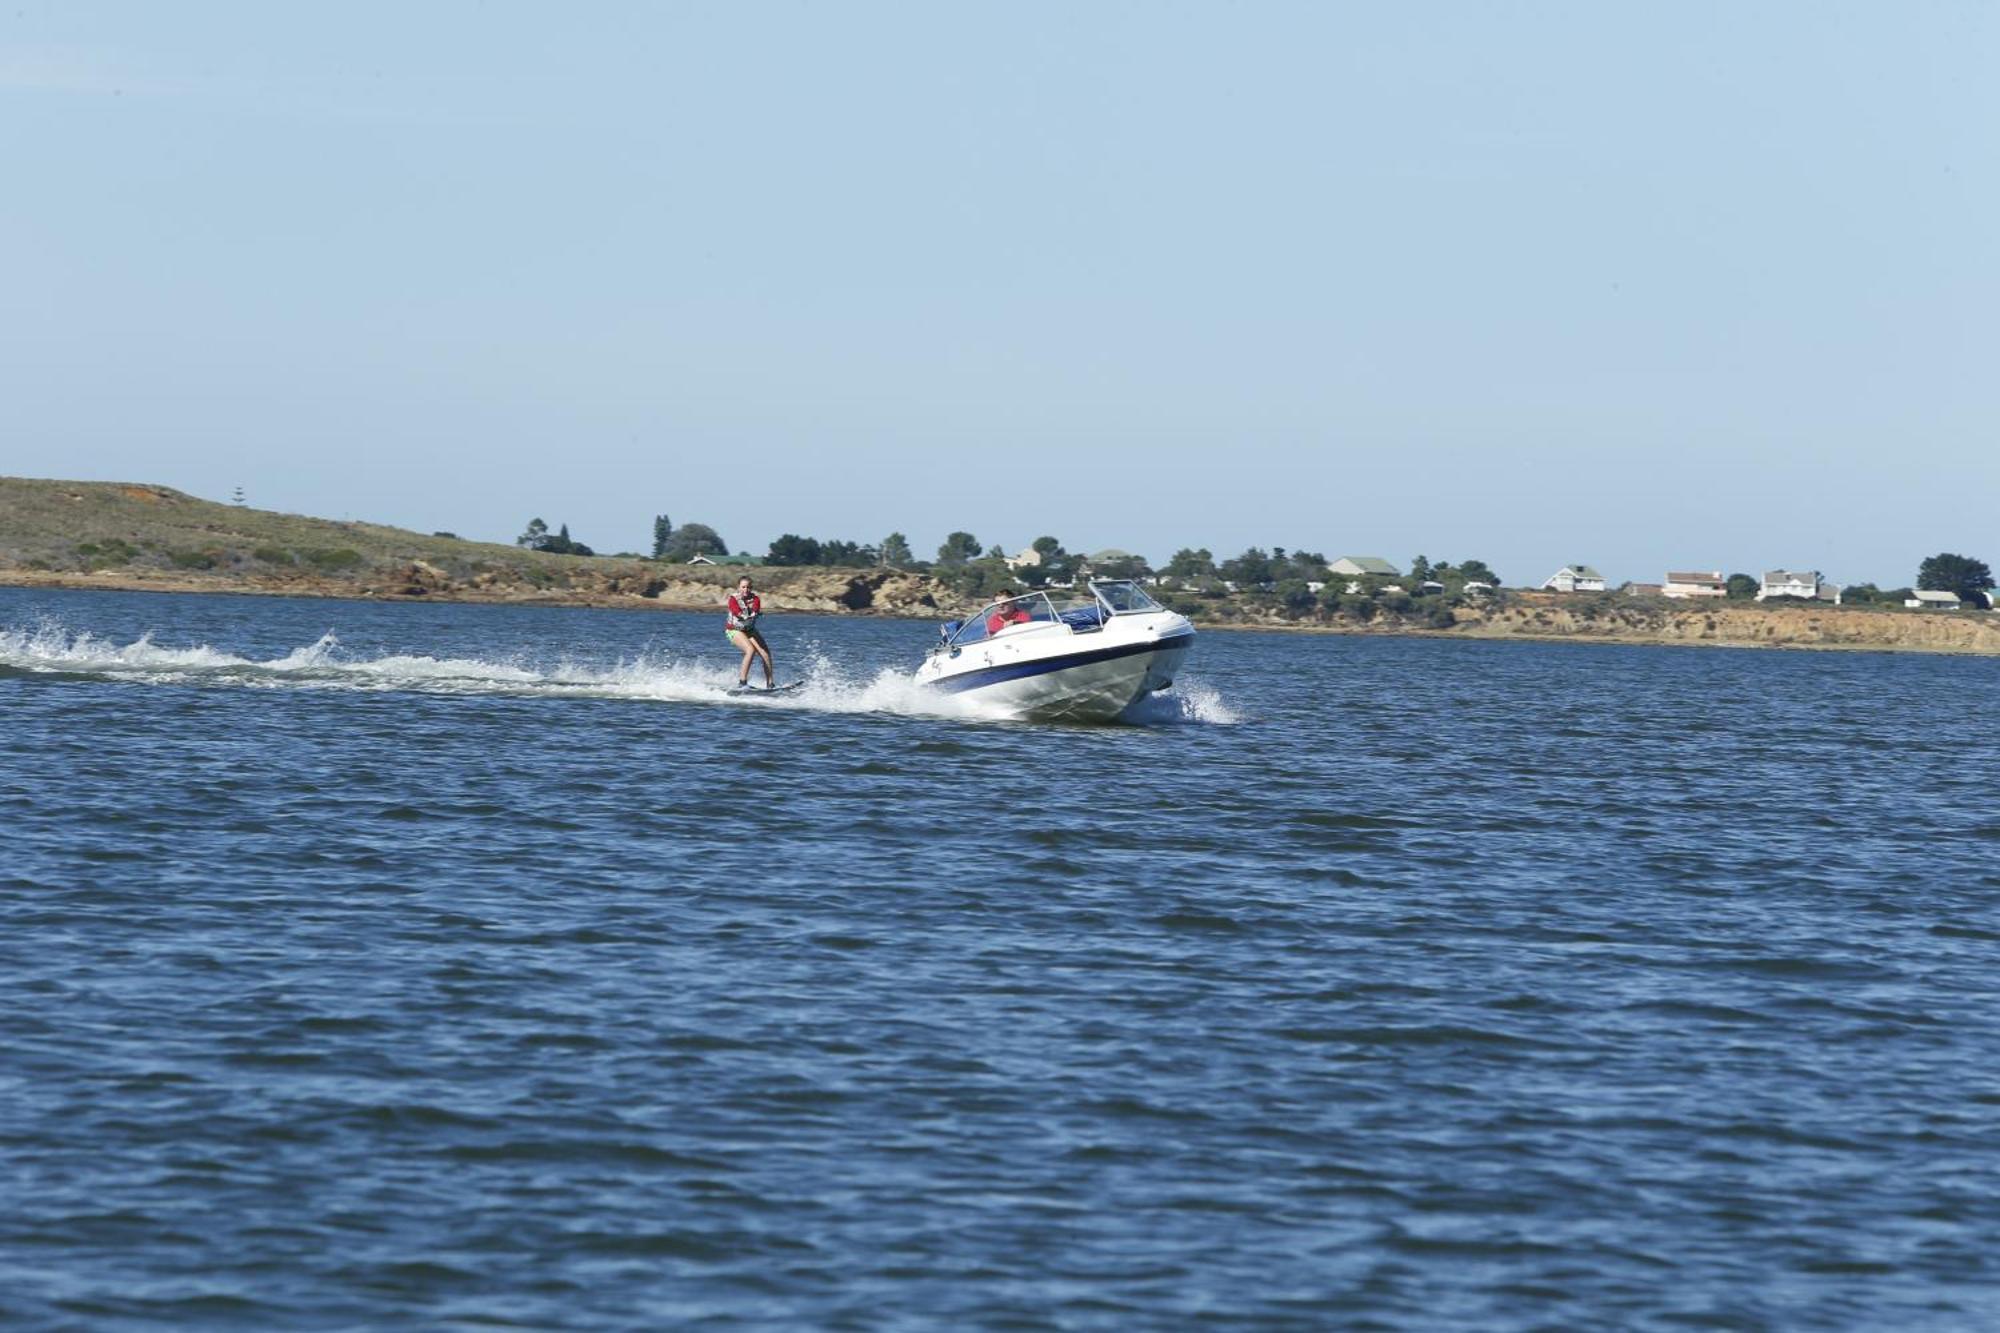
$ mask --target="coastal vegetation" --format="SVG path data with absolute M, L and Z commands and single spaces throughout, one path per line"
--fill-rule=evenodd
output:
M 567 523 L 562 524 L 558 532 L 551 533 L 542 519 L 538 517 L 531 520 L 523 534 L 516 539 L 516 544 L 531 550 L 563 555 L 588 556 L 595 554 L 591 547 L 571 539 Z
M 1984 561 L 1953 553 L 1941 553 L 1927 558 L 1920 565 L 1916 587 L 1921 590 L 1953 592 L 1963 601 L 1977 601 L 1996 585 L 1990 568 Z
M 1257 545 L 1220 560 L 1207 548 L 1182 547 L 1157 569 L 1141 555 L 1110 549 L 1084 554 L 1045 534 L 1011 556 L 962 529 L 949 535 L 931 560 L 919 560 L 902 532 L 872 543 L 786 535 L 773 543 L 758 579 L 774 609 L 937 616 L 963 614 L 1005 587 L 1046 588 L 1081 596 L 1079 581 L 1092 577 L 1144 578 L 1157 598 L 1204 625 L 1384 632 L 1615 638 L 1676 642 L 1798 642 L 2000 651 L 2000 615 L 1943 616 L 1905 608 L 1912 591 L 1858 584 L 1845 589 L 1847 604 L 1754 602 L 1740 594 L 1689 604 L 1639 590 L 1563 594 L 1502 588 L 1497 573 L 1483 560 L 1413 560 L 1409 571 L 1336 575 L 1320 550 Z M 561 524 L 531 523 L 513 545 L 476 542 L 370 524 L 305 517 L 201 500 L 163 486 L 0 479 L 0 581 L 57 585 L 603 605 L 711 606 L 738 570 L 686 563 L 695 557 L 737 562 L 713 527 L 655 519 L 655 557 L 594 555 Z M 1989 566 L 1973 557 L 1944 553 L 1924 561 L 1917 580 L 1977 606 L 1993 582 Z

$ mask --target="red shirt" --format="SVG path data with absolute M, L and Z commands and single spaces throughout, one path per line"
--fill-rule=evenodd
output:
M 731 629 L 743 628 L 747 622 L 761 613 L 761 597 L 753 592 L 745 599 L 740 599 L 734 592 L 727 598 L 727 627 Z
M 997 610 L 987 618 L 986 628 L 989 635 L 997 633 L 1007 625 L 1028 622 L 1031 618 L 1030 612 L 1016 604 L 1012 604 Z

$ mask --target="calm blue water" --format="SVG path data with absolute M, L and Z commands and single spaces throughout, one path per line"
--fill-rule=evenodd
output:
M 715 616 L 0 591 L 0 1323 L 28 1328 L 715 1327 L 938 1328 L 1990 1328 L 2000 1324 L 2000 759 L 1990 722 L 2000 660 L 1208 633 L 1196 646 L 1187 697 L 1130 728 L 1054 728 L 935 715 L 897 681 L 932 633 L 924 624 L 773 616 L 782 674 L 814 680 L 795 701 L 726 701 L 734 664 Z

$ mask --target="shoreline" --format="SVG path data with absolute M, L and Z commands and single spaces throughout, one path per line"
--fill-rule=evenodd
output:
M 1613 630 L 1593 619 L 1587 626 L 1527 632 L 1480 617 L 1450 629 L 1411 625 L 1345 625 L 1195 620 L 1198 632 L 1263 632 L 1280 634 L 1416 638 L 1464 641 L 1581 644 L 1709 649 L 1868 652 L 1964 657 L 2000 656 L 2000 616 L 1994 617 L 1992 645 L 1963 643 L 1725 637 L 1711 634 L 1688 636 L 1628 623 Z M 0 587 L 78 592 L 277 597 L 371 603 L 471 605 L 700 613 L 715 611 L 720 604 L 622 593 L 552 592 L 544 595 L 459 589 L 410 594 L 305 586 L 248 586 L 241 581 L 188 577 L 138 578 L 8 569 L 0 571 Z M 780 612 L 935 623 L 950 616 L 940 608 L 908 608 L 773 605 Z M 1800 608 L 1758 609 L 1763 616 L 1809 614 Z M 1981 612 L 1960 612 L 1978 635 Z M 1704 614 L 1716 608 L 1696 608 L 1683 614 Z

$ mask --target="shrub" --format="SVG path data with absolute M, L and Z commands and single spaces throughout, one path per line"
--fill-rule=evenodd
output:
M 296 563 L 292 554 L 288 549 L 271 546 L 259 546 L 253 552 L 254 558 L 267 564 L 288 566 Z
M 1303 580 L 1286 580 L 1278 584 L 1275 591 L 1279 600 L 1289 612 L 1299 615 L 1312 611 L 1318 604 L 1316 596 Z
M 86 567 L 94 569 L 127 563 L 138 554 L 136 548 L 121 539 L 112 538 L 98 543 L 82 543 L 75 547 L 75 554 L 82 559 Z
M 320 571 L 330 572 L 356 569 L 363 563 L 363 556 L 350 548 L 323 549 L 306 552 L 303 556 L 307 562 Z
M 182 569 L 213 569 L 217 562 L 214 554 L 206 551 L 176 551 L 169 553 L 169 560 L 174 567 Z
M 1440 605 L 1432 609 L 1428 617 L 1428 623 L 1430 627 L 1440 629 L 1451 628 L 1456 622 L 1456 616 L 1452 609 L 1447 606 Z

